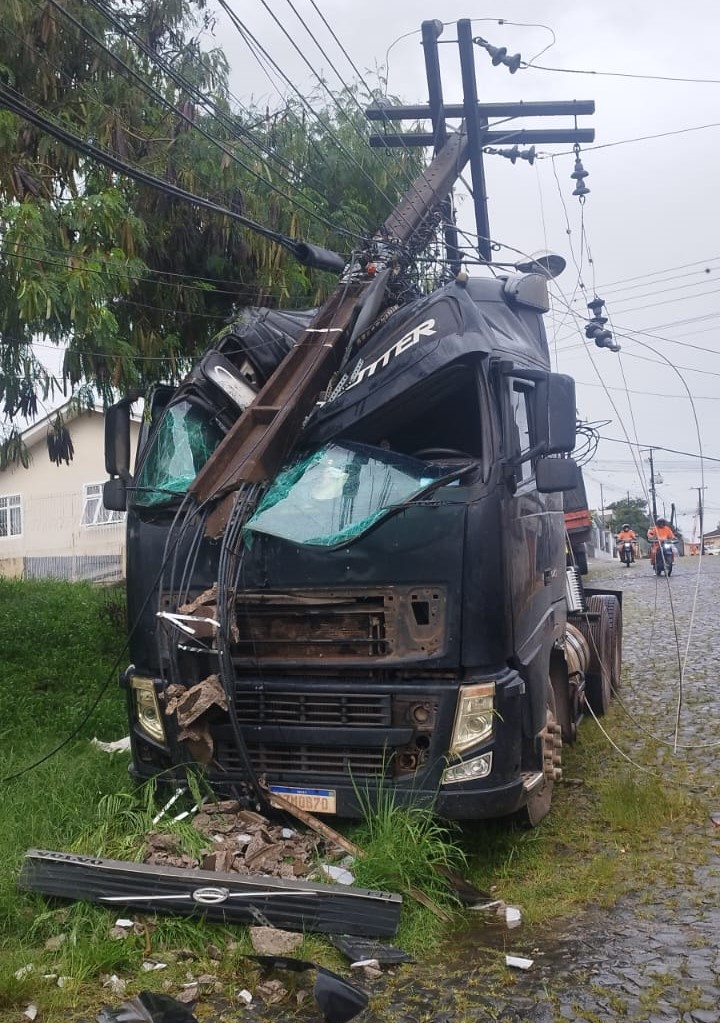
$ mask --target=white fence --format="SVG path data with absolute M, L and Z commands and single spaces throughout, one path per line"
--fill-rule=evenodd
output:
M 0 575 L 37 579 L 44 578 L 108 582 L 124 579 L 125 551 L 125 521 L 105 521 L 109 516 L 86 492 L 22 498 L 22 535 L 3 538 L 0 544 Z

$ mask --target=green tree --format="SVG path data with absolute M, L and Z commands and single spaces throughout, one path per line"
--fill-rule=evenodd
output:
M 651 523 L 651 519 L 648 513 L 647 501 L 643 498 L 627 498 L 612 503 L 607 506 L 607 511 L 612 512 L 613 531 L 618 532 L 624 523 L 628 523 L 637 534 L 644 537 Z
M 32 416 L 55 384 L 39 364 L 33 344 L 66 346 L 61 385 L 86 402 L 159 379 L 176 380 L 217 329 L 243 306 L 260 303 L 306 306 L 320 302 L 334 285 L 335 278 L 300 266 L 283 248 L 225 216 L 192 206 L 114 171 L 57 140 L 9 110 L 2 97 L 20 98 L 66 129 L 137 168 L 259 222 L 284 235 L 309 240 L 347 254 L 383 220 L 418 168 L 418 151 L 380 152 L 366 146 L 368 129 L 357 100 L 348 89 L 323 101 L 311 98 L 315 118 L 299 100 L 276 112 L 233 108 L 228 91 L 228 63 L 221 49 L 203 49 L 203 31 L 211 25 L 202 0 L 7 0 L 0 29 L 0 406 L 5 416 L 4 456 L 17 457 L 16 416 Z

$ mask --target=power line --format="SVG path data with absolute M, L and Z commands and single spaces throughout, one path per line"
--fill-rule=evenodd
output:
M 121 174 L 173 197 L 234 220 L 261 235 L 286 247 L 290 240 L 281 234 L 233 210 L 181 188 L 136 167 L 65 129 L 27 104 L 20 95 L 0 82 L 0 106 L 4 106 L 13 113 L 44 131 L 62 143 Z
M 181 119 L 190 128 L 198 133 L 264 186 L 277 194 L 287 202 L 332 230 L 347 235 L 355 240 L 360 240 L 362 236 L 341 228 L 320 214 L 317 207 L 312 209 L 298 199 L 289 195 L 276 185 L 265 175 L 261 174 L 240 157 L 220 139 L 208 131 L 197 121 L 174 103 L 164 97 L 161 92 L 85 27 L 82 23 L 61 5 L 58 0 L 49 0 L 53 7 L 57 10 L 118 65 L 144 90 L 161 105 Z M 103 14 L 119 31 L 128 36 L 120 21 L 105 9 L 104 5 L 94 0 L 87 0 L 90 4 Z M 145 46 L 142 51 L 152 56 L 155 62 L 164 72 L 165 64 L 151 48 Z M 291 188 L 291 183 L 286 177 L 283 182 Z M 180 76 L 174 71 L 173 77 L 178 80 Z
M 707 84 L 720 85 L 720 79 L 691 78 L 671 76 L 608 71 L 602 71 L 587 69 L 574 69 L 544 66 L 522 62 L 519 67 L 525 70 L 529 69 L 548 72 L 598 76 L 596 77 L 614 77 L 627 79 L 670 82 L 692 84 Z

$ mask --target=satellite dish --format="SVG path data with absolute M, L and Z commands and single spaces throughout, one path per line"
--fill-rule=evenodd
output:
M 546 251 L 541 251 L 531 255 L 528 259 L 515 263 L 515 269 L 522 273 L 533 273 L 540 274 L 551 279 L 558 277 L 566 267 L 566 260 L 558 254 Z

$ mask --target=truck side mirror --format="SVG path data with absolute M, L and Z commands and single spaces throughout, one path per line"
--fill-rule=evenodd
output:
M 536 443 L 540 454 L 567 454 L 574 449 L 576 441 L 576 419 L 575 382 L 573 378 L 564 374 L 546 373 L 538 380 L 534 391 L 535 403 Z
M 104 482 L 103 487 L 103 504 L 106 509 L 112 511 L 125 511 L 127 507 L 127 492 L 126 481 L 118 477 L 114 477 Z
M 105 468 L 110 476 L 118 476 L 127 481 L 130 480 L 130 462 L 131 454 L 130 431 L 130 408 L 135 398 L 130 397 L 122 399 L 105 412 Z
M 565 492 L 573 489 L 579 484 L 580 476 L 577 464 L 573 459 L 544 457 L 538 460 L 535 467 L 536 487 L 539 493 L 550 493 Z

